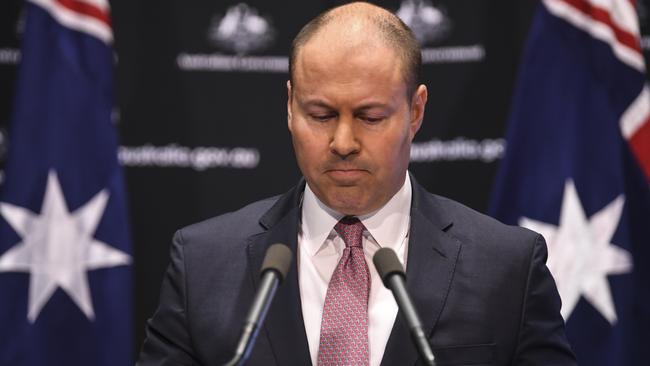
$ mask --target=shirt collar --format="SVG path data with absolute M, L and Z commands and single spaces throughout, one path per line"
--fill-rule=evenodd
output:
M 410 223 L 410 212 L 412 193 L 410 178 L 407 172 L 402 188 L 381 208 L 374 212 L 358 217 L 375 241 L 382 247 L 387 247 L 396 251 L 400 249 L 408 232 Z M 304 249 L 312 256 L 320 249 L 338 221 L 344 216 L 327 206 L 319 200 L 306 183 L 302 206 L 302 221 L 301 228 L 303 236 Z

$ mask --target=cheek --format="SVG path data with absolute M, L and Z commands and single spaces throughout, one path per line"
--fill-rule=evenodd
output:
M 292 138 L 298 161 L 302 169 L 308 168 L 313 169 L 317 167 L 319 161 L 323 159 L 326 155 L 327 147 L 327 139 L 325 135 L 307 127 L 305 123 L 302 121 L 296 124 L 295 123 L 292 133 Z
M 374 161 L 380 166 L 385 169 L 391 171 L 404 164 L 405 160 L 407 165 L 410 154 L 410 143 L 411 139 L 408 129 L 401 128 L 397 129 L 388 131 L 380 138 L 372 140 L 372 147 L 369 149 Z

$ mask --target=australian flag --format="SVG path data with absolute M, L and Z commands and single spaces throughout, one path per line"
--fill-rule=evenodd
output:
M 531 28 L 515 94 L 507 135 L 506 153 L 498 172 L 492 199 L 491 214 L 505 222 L 527 227 L 543 234 L 548 244 L 549 255 L 547 264 L 554 276 L 562 299 L 562 314 L 566 322 L 568 336 L 580 364 L 592 366 L 647 365 L 650 360 L 650 197 L 649 189 L 650 165 L 650 93 L 646 84 L 644 60 L 639 45 L 639 27 L 633 0 L 543 0 Z
M 113 106 L 113 69 L 112 36 L 108 0 L 32 0 L 26 2 L 22 53 L 9 136 L 9 148 L 0 197 L 0 366 L 31 366 L 54 365 L 77 366 L 132 365 L 131 334 L 131 260 L 122 172 L 117 159 L 117 134 L 111 118 Z

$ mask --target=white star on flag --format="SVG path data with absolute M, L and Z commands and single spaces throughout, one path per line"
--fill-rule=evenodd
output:
M 633 265 L 630 253 L 624 249 L 610 242 L 619 224 L 625 199 L 620 195 L 588 219 L 580 201 L 574 182 L 570 178 L 565 184 L 559 227 L 546 223 L 522 217 L 519 224 L 543 235 L 547 242 L 549 255 L 547 264 L 556 281 L 562 301 L 562 315 L 567 321 L 582 295 L 612 325 L 616 323 L 617 316 L 607 276 L 632 272 Z
M 57 175 L 54 171 L 50 170 L 40 215 L 35 214 L 28 209 L 0 201 L 0 212 L 23 240 L 0 256 L 0 272 L 30 272 L 28 307 L 28 320 L 33 323 L 58 287 L 64 290 L 90 321 L 95 318 L 87 275 L 87 271 L 102 268 L 130 264 L 131 259 L 129 255 L 93 238 L 96 229 L 105 210 L 109 195 L 106 189 L 99 192 L 75 212 L 69 212 Z

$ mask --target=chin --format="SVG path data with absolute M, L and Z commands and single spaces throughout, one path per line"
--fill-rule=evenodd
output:
M 333 209 L 342 214 L 349 216 L 357 216 L 362 215 L 368 213 L 367 206 L 365 199 L 358 194 L 349 194 L 338 194 L 333 197 L 329 201 L 328 206 Z

